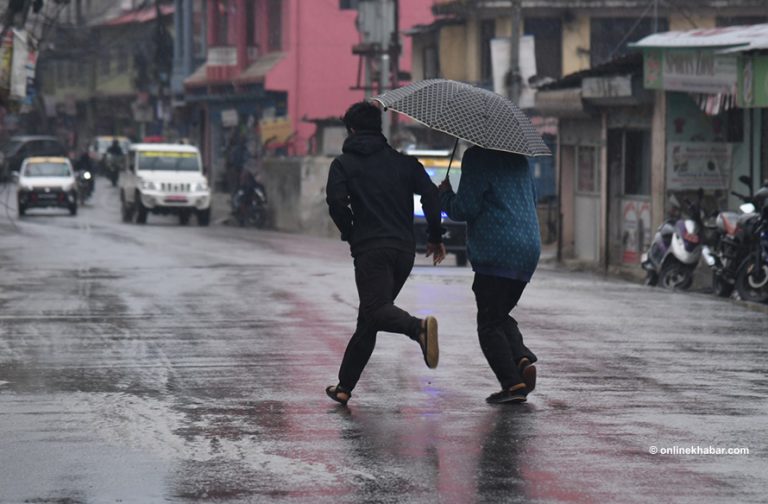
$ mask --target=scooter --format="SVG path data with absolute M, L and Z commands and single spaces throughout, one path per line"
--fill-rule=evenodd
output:
M 641 256 L 641 265 L 646 272 L 645 284 L 652 286 L 659 285 L 663 287 L 684 290 L 689 289 L 693 281 L 693 273 L 702 254 L 703 238 L 703 225 L 700 206 L 704 191 L 699 190 L 697 205 L 686 200 L 689 217 L 676 220 L 667 220 L 657 230 L 649 250 Z M 681 207 L 673 195 L 672 200 L 673 206 Z

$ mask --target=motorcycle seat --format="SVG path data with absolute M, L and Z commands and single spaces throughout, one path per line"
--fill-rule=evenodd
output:
M 733 235 L 737 232 L 739 225 L 739 219 L 740 215 L 736 212 L 721 212 L 717 221 L 718 228 L 720 228 L 725 234 L 729 235 Z

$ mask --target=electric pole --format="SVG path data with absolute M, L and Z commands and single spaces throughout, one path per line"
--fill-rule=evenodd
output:
M 519 64 L 519 50 L 520 36 L 521 14 L 521 0 L 511 0 L 511 11 L 510 9 L 511 25 L 510 56 L 508 91 L 508 98 L 514 103 L 518 102 L 521 90 L 521 78 Z

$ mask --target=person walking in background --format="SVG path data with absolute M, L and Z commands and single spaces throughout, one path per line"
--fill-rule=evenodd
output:
M 454 193 L 448 180 L 442 182 L 439 189 L 442 208 L 453 221 L 467 221 L 467 236 L 468 256 L 475 274 L 473 285 L 477 308 L 477 330 L 481 348 L 502 389 L 486 398 L 489 403 L 524 402 L 535 386 L 537 358 L 525 345 L 516 320 L 509 315 L 518 302 L 537 265 L 541 249 L 534 182 L 525 157 L 519 154 L 487 149 L 475 146 L 465 152 L 462 162 L 462 172 L 458 192 Z
M 354 259 L 355 277 L 359 298 L 359 308 L 356 329 L 347 346 L 338 375 L 338 385 L 326 387 L 326 395 L 343 405 L 347 403 L 375 347 L 377 332 L 384 331 L 406 335 L 419 344 L 428 368 L 436 368 L 439 358 L 437 321 L 432 315 L 420 320 L 393 304 L 413 268 L 415 254 L 415 241 L 413 227 L 413 194 L 421 195 L 421 202 L 428 225 L 427 256 L 432 256 L 434 266 L 446 257 L 443 243 L 438 192 L 423 167 L 415 158 L 401 154 L 391 147 L 383 135 L 380 109 L 367 101 L 351 105 L 343 118 L 348 134 L 343 146 L 343 153 L 331 163 L 326 189 L 330 216 L 341 233 L 341 239 L 348 242 Z

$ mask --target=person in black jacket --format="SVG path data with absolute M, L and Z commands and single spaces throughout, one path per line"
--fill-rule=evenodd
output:
M 341 232 L 341 239 L 348 242 L 354 259 L 355 277 L 360 302 L 356 330 L 348 344 L 340 367 L 338 385 L 326 387 L 326 394 L 336 401 L 346 405 L 374 349 L 378 331 L 404 334 L 419 343 L 427 366 L 434 369 L 438 363 L 437 321 L 432 315 L 420 320 L 393 304 L 413 268 L 415 254 L 415 241 L 413 227 L 414 194 L 419 194 L 428 226 L 427 257 L 432 256 L 434 266 L 446 257 L 443 243 L 438 192 L 421 164 L 413 157 L 404 155 L 391 148 L 382 133 L 381 110 L 371 103 L 361 102 L 352 105 L 343 118 L 349 134 L 343 145 L 343 154 L 332 162 L 326 187 L 327 201 L 331 218 Z

